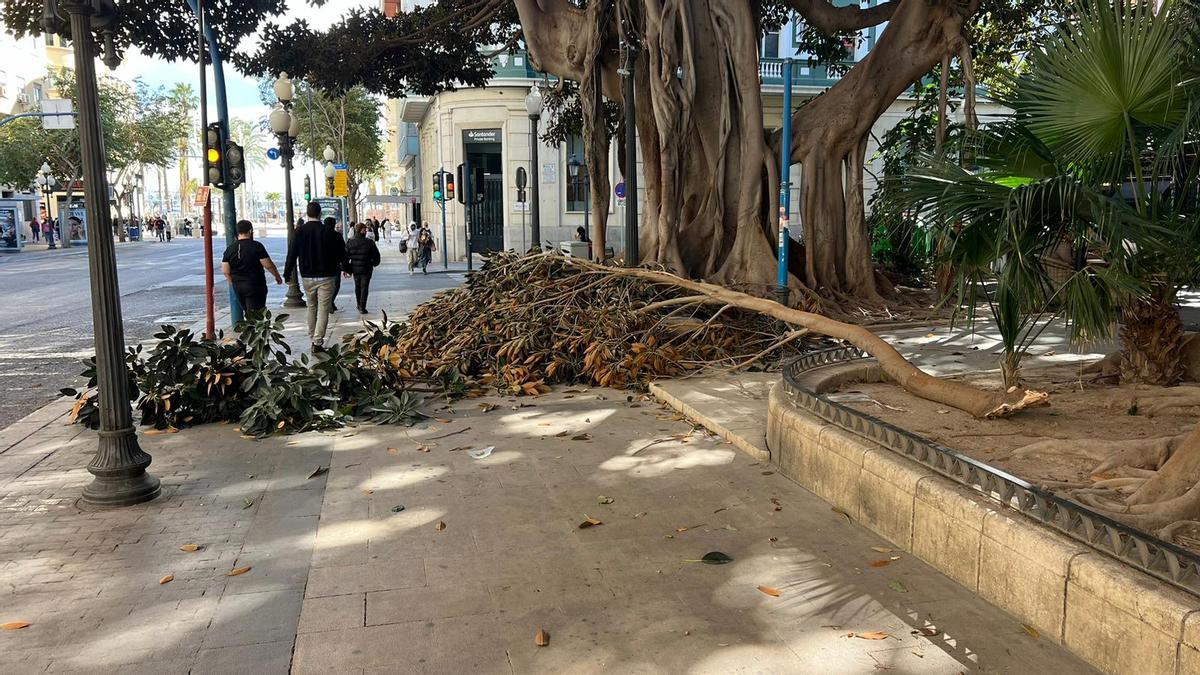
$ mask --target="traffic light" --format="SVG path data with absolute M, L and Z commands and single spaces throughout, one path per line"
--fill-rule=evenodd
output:
M 455 180 L 453 175 L 449 172 L 443 172 L 445 183 L 445 187 L 444 191 L 445 195 L 445 200 L 449 201 L 455 199 Z
M 439 202 L 444 200 L 443 187 L 443 174 L 440 170 L 433 173 L 433 200 Z
M 464 174 L 464 164 L 459 164 L 456 169 L 457 173 L 457 183 L 463 184 Z M 466 204 L 466 196 L 467 188 L 464 186 L 462 190 L 458 194 L 458 201 L 461 203 Z
M 484 188 L 485 184 L 484 171 L 482 166 L 472 166 L 471 171 L 470 187 L 471 195 L 471 203 L 480 204 L 484 202 Z
M 224 187 L 231 190 L 236 188 L 244 183 L 246 178 L 243 148 L 231 139 L 227 139 L 225 147 L 225 169 L 226 183 Z
M 218 121 L 208 125 L 205 135 L 205 184 L 220 188 L 224 186 L 226 180 L 225 167 L 223 159 L 225 144 L 223 127 Z
M 304 178 L 304 191 L 303 193 L 305 203 L 311 201 L 311 177 L 306 175 Z

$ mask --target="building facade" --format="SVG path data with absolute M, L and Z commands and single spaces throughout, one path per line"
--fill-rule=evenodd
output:
M 398 187 L 415 203 L 413 210 L 439 234 L 444 229 L 444 241 L 452 259 L 464 260 L 470 226 L 471 251 L 525 249 L 534 244 L 529 239 L 529 204 L 518 200 L 517 169 L 524 168 L 530 181 L 539 181 L 542 245 L 570 241 L 577 228 L 591 223 L 587 184 L 570 176 L 572 157 L 583 159 L 582 139 L 574 138 L 559 146 L 548 145 L 539 140 L 545 123 L 534 134 L 524 101 L 532 86 L 545 82 L 545 76 L 535 71 L 522 51 L 494 56 L 495 77 L 485 86 L 440 93 L 430 97 L 411 97 L 389 102 L 389 120 L 394 114 L 396 134 L 389 141 L 389 154 L 397 158 Z M 791 21 L 778 31 L 765 35 L 760 46 L 759 70 L 766 128 L 777 128 L 782 124 L 783 59 L 793 58 L 793 95 L 796 106 L 836 84 L 840 78 L 825 67 L 808 65 L 808 54 L 797 51 L 799 25 Z M 443 203 L 433 200 L 433 173 L 442 169 L 453 173 L 465 162 L 483 166 L 485 177 L 484 204 L 468 208 L 456 200 Z M 868 200 L 882 167 L 876 141 L 907 114 L 912 100 L 902 96 L 876 122 L 866 154 L 868 172 L 863 179 Z M 624 201 L 612 196 L 606 241 L 618 255 L 624 250 Z M 872 49 L 883 26 L 865 29 L 851 59 L 856 63 Z M 612 143 L 609 182 L 614 188 L 621 180 L 616 166 L 620 143 Z M 799 223 L 799 188 L 793 179 L 792 222 Z M 977 108 L 982 119 L 999 110 L 982 100 Z M 538 167 L 530 167 L 531 143 L 538 143 Z M 644 181 L 639 179 L 638 203 L 644 203 Z M 411 151 L 413 129 L 418 139 L 416 154 Z M 397 9 L 407 10 L 410 0 L 397 3 Z M 792 235 L 800 237 L 801 228 L 796 227 Z

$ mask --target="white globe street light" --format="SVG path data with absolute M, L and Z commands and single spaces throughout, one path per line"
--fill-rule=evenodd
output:
M 288 133 L 290 127 L 292 123 L 292 115 L 280 105 L 270 112 L 269 122 L 272 132 L 278 135 Z
M 530 90 L 529 94 L 525 97 L 525 103 L 528 115 L 531 117 L 539 117 L 543 111 L 544 105 L 544 100 L 539 87 L 535 84 Z
M 274 92 L 279 101 L 286 104 L 292 102 L 294 95 L 294 86 L 286 72 L 282 72 L 279 77 L 275 82 L 273 86 Z
M 323 152 L 323 158 L 328 162 L 333 162 L 336 158 L 336 154 L 334 150 L 331 145 L 327 144 Z

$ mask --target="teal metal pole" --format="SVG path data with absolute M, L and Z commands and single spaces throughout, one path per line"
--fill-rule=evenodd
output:
M 776 298 L 779 303 L 787 305 L 789 297 L 788 272 L 790 192 L 792 89 L 793 85 L 792 72 L 793 59 L 789 58 L 784 60 L 782 67 L 784 87 L 781 156 L 779 211 L 778 268 Z

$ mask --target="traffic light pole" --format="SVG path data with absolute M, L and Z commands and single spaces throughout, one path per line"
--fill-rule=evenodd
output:
M 446 205 L 446 195 L 444 189 L 446 179 L 450 174 L 443 169 L 440 169 L 442 176 L 443 188 L 442 199 L 439 200 L 441 209 L 442 221 L 442 230 L 441 245 L 444 270 L 448 270 L 447 222 Z
M 204 46 L 207 41 L 208 51 L 212 62 L 218 118 L 224 130 L 228 133 L 230 120 L 228 109 L 223 64 L 219 47 L 210 27 L 205 22 L 203 16 L 203 0 L 187 0 L 191 10 L 198 15 L 200 45 L 201 100 L 202 128 L 206 130 L 206 71 L 204 59 Z M 223 220 L 226 244 L 230 246 L 237 242 L 236 228 L 237 216 L 234 189 L 226 189 L 221 191 L 223 196 Z M 243 311 L 231 284 L 228 289 L 228 296 L 231 313 L 231 326 L 235 325 L 243 319 Z M 212 256 L 211 245 L 211 207 L 206 210 L 206 254 L 210 262 L 206 264 L 206 274 L 208 279 L 212 279 L 212 274 L 209 270 Z M 212 292 L 208 294 L 211 302 Z M 210 325 L 210 332 L 214 329 Z
M 209 178 L 207 166 L 208 128 L 207 101 L 207 79 L 205 59 L 206 51 L 206 43 L 204 38 L 205 20 L 202 0 L 196 0 L 190 3 L 198 18 L 198 57 L 200 77 L 199 86 L 199 100 L 201 148 L 205 149 L 205 157 L 203 161 L 203 186 L 209 186 Z M 214 264 L 213 259 L 211 193 L 204 198 L 202 223 L 205 260 L 206 336 L 210 339 L 215 338 Z

